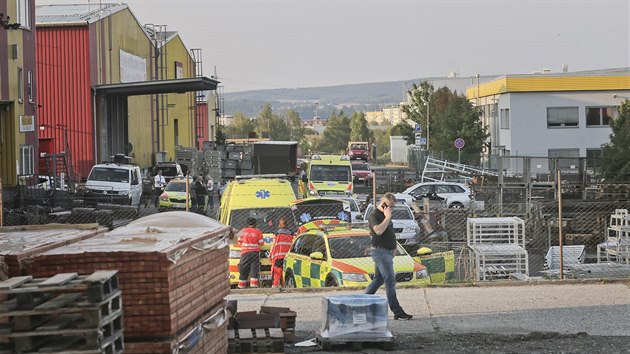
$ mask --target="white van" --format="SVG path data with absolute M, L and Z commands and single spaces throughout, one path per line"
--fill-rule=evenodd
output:
M 139 208 L 142 194 L 142 188 L 140 168 L 136 165 L 121 163 L 104 163 L 93 166 L 85 185 L 84 196 L 85 200 L 89 205 L 104 204 L 110 204 L 127 205 Z

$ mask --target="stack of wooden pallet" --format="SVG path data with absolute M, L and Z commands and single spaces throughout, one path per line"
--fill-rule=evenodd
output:
M 58 274 L 50 278 L 34 279 L 30 276 L 14 277 L 0 283 L 0 293 L 7 296 L 0 306 L 0 319 L 4 319 L 3 325 L 0 329 L 0 353 L 60 352 L 85 353 L 122 353 L 124 347 L 121 291 L 118 287 L 117 271 L 100 271 L 87 276 L 79 276 L 75 273 Z
M 170 212 L 146 217 L 108 233 L 46 252 L 31 260 L 27 265 L 29 273 L 38 276 L 48 276 L 61 272 L 90 273 L 100 269 L 118 269 L 120 276 L 120 287 L 125 297 L 124 303 L 126 352 L 171 353 L 173 348 L 181 343 L 189 333 L 197 329 L 222 305 L 224 297 L 229 294 L 228 273 L 228 248 L 224 247 L 229 228 L 209 218 L 192 213 L 180 212 Z M 227 347 L 226 324 L 216 325 L 216 332 L 206 329 L 207 337 L 215 337 Z M 204 340 L 197 344 L 204 346 Z
M 99 235 L 105 233 L 107 229 L 96 224 L 79 224 L 75 225 L 65 224 L 49 224 L 47 225 L 31 225 L 7 227 L 0 228 L 0 279 L 19 276 L 26 275 L 23 265 L 28 259 L 46 251 Z

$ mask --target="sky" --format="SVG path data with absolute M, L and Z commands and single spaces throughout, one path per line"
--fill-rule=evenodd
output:
M 204 76 L 213 75 L 215 67 L 225 92 L 265 89 L 310 87 L 407 80 L 426 77 L 444 77 L 455 71 L 460 77 L 480 75 L 525 74 L 546 69 L 559 73 L 565 63 L 570 71 L 630 67 L 630 0 L 397 0 L 126 0 L 139 22 L 167 25 L 168 30 L 178 31 L 187 48 L 202 48 Z M 62 3 L 100 3 L 94 0 L 37 0 L 37 4 Z

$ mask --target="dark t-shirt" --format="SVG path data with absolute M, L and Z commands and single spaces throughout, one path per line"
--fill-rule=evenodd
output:
M 385 220 L 385 215 L 379 209 L 375 209 L 368 218 L 368 222 L 371 236 L 372 236 L 372 245 L 375 247 L 380 247 L 392 250 L 396 249 L 396 237 L 391 220 L 386 230 L 380 235 L 378 235 L 374 232 L 373 227 L 381 223 Z

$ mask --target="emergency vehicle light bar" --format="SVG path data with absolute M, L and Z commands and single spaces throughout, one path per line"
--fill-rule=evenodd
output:
M 288 175 L 284 174 L 259 174 L 257 175 L 239 175 L 234 178 L 237 180 L 242 180 L 258 178 L 261 179 L 278 179 L 278 178 L 282 179 L 286 179 Z

